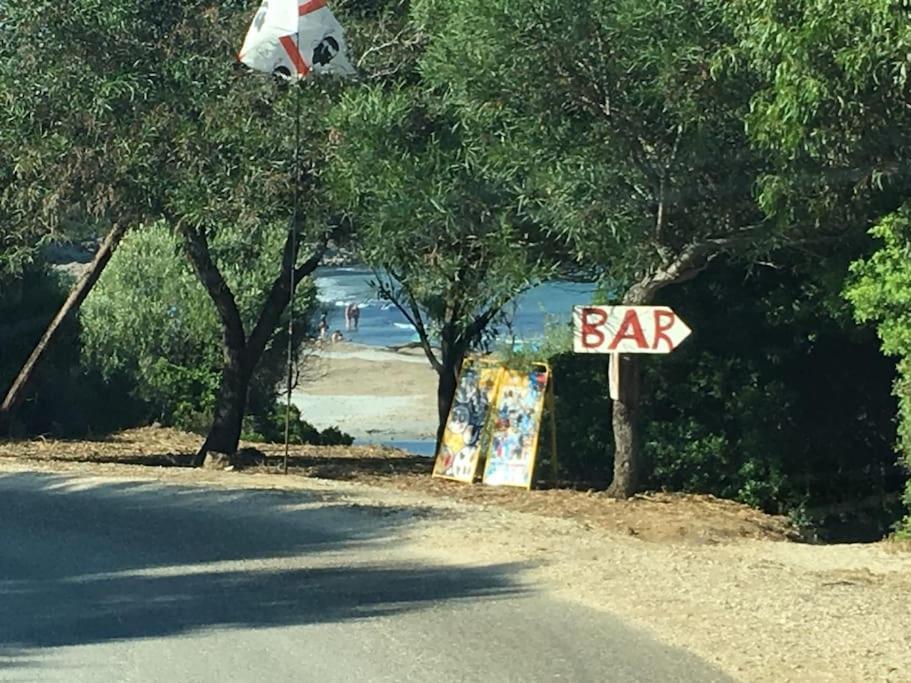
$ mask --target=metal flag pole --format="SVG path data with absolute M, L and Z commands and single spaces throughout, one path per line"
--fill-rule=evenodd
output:
M 283 474 L 287 475 L 288 471 L 293 373 L 294 375 L 294 321 L 295 274 L 297 250 L 297 244 L 300 203 L 300 121 L 301 117 L 300 92 L 300 75 L 298 72 L 293 83 L 294 93 L 294 115 L 295 123 L 293 176 L 294 180 L 293 201 L 293 214 L 290 237 L 292 258 L 289 270 L 289 312 L 288 335 L 287 381 L 284 457 L 283 462 Z M 299 45 L 300 35 L 299 30 L 295 35 L 295 42 L 299 54 Z

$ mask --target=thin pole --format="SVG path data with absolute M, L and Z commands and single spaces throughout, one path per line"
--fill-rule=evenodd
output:
M 288 471 L 292 390 L 294 362 L 293 344 L 294 324 L 294 316 L 295 274 L 297 250 L 297 235 L 299 216 L 300 191 L 300 76 L 298 73 L 294 83 L 295 121 L 293 178 L 294 176 L 293 205 L 293 216 L 291 230 L 291 251 L 293 255 L 289 270 L 289 281 L 290 285 L 289 304 L 287 378 L 286 412 L 285 429 L 285 444 L 283 464 L 283 472 L 286 476 Z M 299 32 L 295 39 L 299 40 Z

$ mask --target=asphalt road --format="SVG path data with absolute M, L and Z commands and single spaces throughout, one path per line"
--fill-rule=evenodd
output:
M 523 681 L 720 681 L 729 679 L 690 654 L 665 646 L 613 616 L 554 599 L 522 579 L 522 566 L 438 564 L 401 539 L 414 514 L 362 505 L 354 507 L 330 493 L 220 489 L 47 474 L 9 473 L 0 475 L 0 680 L 130 681 Z

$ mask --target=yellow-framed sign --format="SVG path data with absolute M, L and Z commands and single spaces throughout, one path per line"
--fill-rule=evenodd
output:
M 460 373 L 456 392 L 439 449 L 436 455 L 433 472 L 434 477 L 472 483 L 477 475 L 481 455 L 486 444 L 489 425 L 490 407 L 496 396 L 498 383 L 503 368 L 493 361 L 473 356 L 464 360 Z
M 491 424 L 489 437 L 486 441 L 483 483 L 490 485 L 517 486 L 530 489 L 534 481 L 534 472 L 544 409 L 551 373 L 550 367 L 544 363 L 537 363 L 529 370 L 502 369 L 497 386 L 496 398 L 491 407 Z

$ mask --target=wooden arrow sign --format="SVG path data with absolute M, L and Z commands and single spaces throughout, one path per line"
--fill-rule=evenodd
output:
M 669 307 L 655 306 L 576 306 L 573 311 L 574 329 L 574 351 L 578 353 L 605 353 L 666 354 L 672 352 L 691 333 L 691 329 Z

